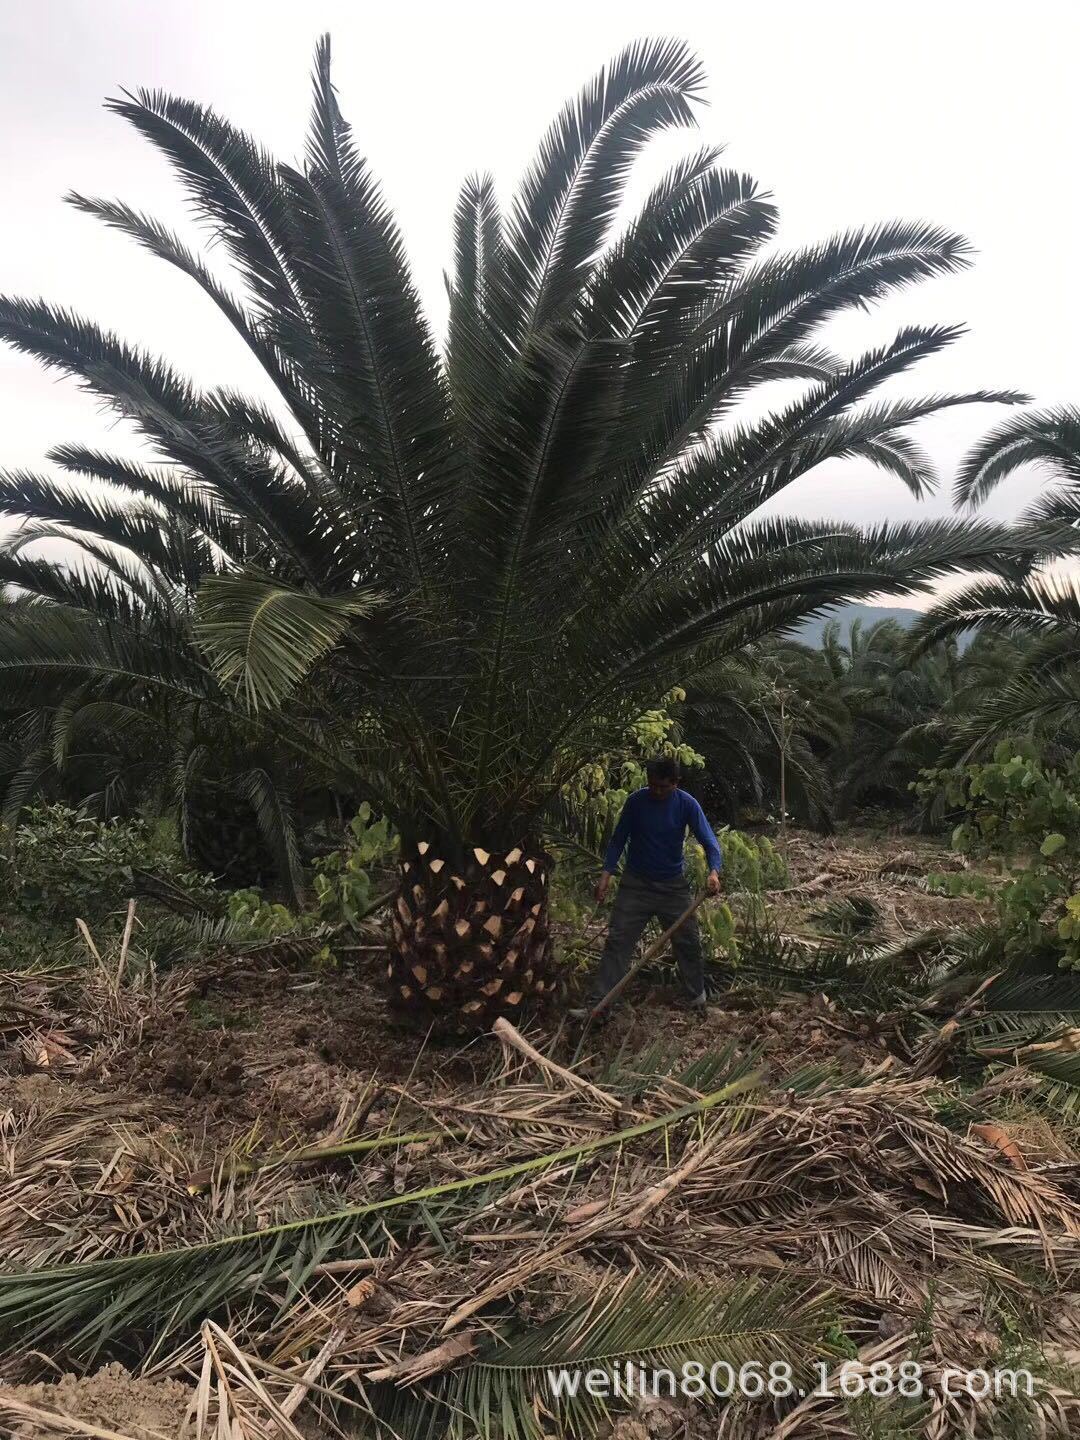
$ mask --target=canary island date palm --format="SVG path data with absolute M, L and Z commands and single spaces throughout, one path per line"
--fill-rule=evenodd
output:
M 206 667 L 191 642 L 191 616 L 200 569 L 186 575 L 178 565 L 175 543 L 161 538 L 153 570 L 123 563 L 123 552 L 77 527 L 93 523 L 82 498 L 72 491 L 63 496 L 67 525 L 23 525 L 0 540 L 0 579 L 15 586 L 0 605 L 0 657 L 16 676 L 0 726 L 0 822 L 12 823 L 31 804 L 58 800 L 105 819 L 149 813 L 173 816 L 187 858 L 228 886 L 261 882 L 297 901 L 305 889 L 300 854 L 302 816 L 316 807 L 333 808 L 327 789 L 341 773 L 321 762 L 317 743 L 301 756 L 260 717 L 253 717 L 207 685 Z M 28 555 L 36 539 L 63 538 L 76 557 L 109 560 L 96 568 Z M 19 484 L 24 502 L 42 505 L 27 476 L 4 478 L 6 506 Z
M 923 647 L 977 628 L 981 634 L 1015 642 L 1012 655 L 1003 652 L 996 683 L 983 692 L 953 736 L 946 758 L 963 759 L 989 750 L 1000 738 L 1025 736 L 1038 740 L 1046 754 L 1063 761 L 1080 746 L 1080 588 L 1073 563 L 1055 571 L 977 577 L 925 614 L 916 627 L 916 638 Z M 974 510 L 1006 479 L 1027 465 L 1051 483 L 1021 516 L 1022 525 L 1058 524 L 1080 533 L 1080 409 L 1065 407 L 1017 415 L 991 432 L 967 455 L 956 481 L 956 503 Z
M 73 202 L 185 273 L 247 343 L 268 378 L 265 401 L 202 386 L 74 313 L 33 299 L 0 301 L 0 337 L 81 384 L 133 426 L 144 447 L 136 459 L 65 445 L 51 459 L 79 479 L 9 474 L 0 488 L 4 512 L 79 538 L 109 570 L 93 599 L 51 565 L 9 564 L 7 576 L 42 599 L 5 627 L 1 664 L 27 686 L 59 679 L 171 693 L 262 719 L 302 752 L 333 754 L 402 831 L 402 870 L 388 969 L 395 1002 L 418 1013 L 485 1024 L 554 989 L 543 821 L 554 796 L 587 759 L 616 746 L 629 721 L 671 688 L 838 599 L 913 590 L 965 566 L 1019 575 L 1051 543 L 1045 534 L 950 521 L 874 526 L 786 518 L 762 509 L 814 466 L 840 457 L 864 462 L 852 485 L 881 469 L 920 495 L 934 479 L 907 427 L 945 405 L 1017 397 L 982 393 L 879 400 L 876 390 L 953 341 L 956 328 L 912 326 L 850 361 L 834 356 L 814 339 L 832 317 L 967 263 L 963 240 L 931 224 L 888 222 L 792 252 L 772 248 L 777 210 L 748 176 L 720 166 L 715 148 L 697 148 L 646 192 L 624 224 L 633 163 L 655 135 L 693 126 L 704 83 L 699 63 L 677 40 L 632 44 L 559 112 L 508 207 L 487 175 L 466 181 L 454 213 L 447 335 L 438 343 L 408 269 L 402 235 L 341 113 L 331 81 L 329 43 L 317 46 L 311 125 L 303 164 L 281 163 L 208 107 L 146 90 L 109 103 L 168 159 L 214 244 L 215 268 L 166 227 L 122 203 L 72 195 Z M 159 590 L 198 585 L 191 625 L 171 627 Z M 770 406 L 760 390 L 775 380 L 800 381 L 799 394 Z

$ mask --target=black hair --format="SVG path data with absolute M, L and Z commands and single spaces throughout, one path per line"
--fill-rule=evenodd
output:
M 646 767 L 646 773 L 649 781 L 670 781 L 677 784 L 680 777 L 680 768 L 677 760 L 670 756 L 661 756 L 648 761 Z

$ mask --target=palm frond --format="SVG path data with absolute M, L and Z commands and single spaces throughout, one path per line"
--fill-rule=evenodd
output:
M 1034 463 L 1045 466 L 1072 484 L 1080 480 L 1080 413 L 1071 407 L 1024 414 L 1004 423 L 985 437 L 965 459 L 957 477 L 955 494 L 957 503 L 975 505 L 982 503 L 1005 478 L 1022 465 Z
M 577 98 L 566 105 L 544 138 L 536 161 L 524 178 L 507 224 L 508 287 L 520 306 L 523 328 L 540 328 L 580 289 L 584 271 L 601 247 L 617 209 L 632 163 L 648 139 L 663 129 L 691 124 L 703 81 L 701 66 L 681 41 L 655 40 L 632 44 L 586 85 Z
M 666 1382 L 674 1399 L 684 1363 L 694 1362 L 722 1378 L 729 1366 L 736 1377 L 742 1366 L 762 1354 L 762 1345 L 797 1378 L 809 1379 L 810 1357 L 822 1343 L 831 1317 L 827 1296 L 751 1281 L 726 1289 L 632 1276 L 616 1286 L 603 1289 L 587 1303 L 531 1329 L 520 1330 L 491 1343 L 466 1368 L 451 1377 L 440 1395 L 453 1434 L 497 1435 L 537 1440 L 549 1432 L 540 1415 L 550 1415 L 562 1434 L 592 1436 L 610 1413 L 634 1402 L 638 1371 L 668 1372 L 657 1377 L 661 1392 Z M 407 1412 L 423 1401 L 413 1393 L 400 1409 L 392 1406 L 383 1424 L 412 1431 Z M 594 1377 L 592 1394 L 582 1384 L 585 1371 L 602 1372 L 614 1383 L 604 1388 Z M 569 1372 L 573 1394 L 556 1394 L 553 1376 Z M 608 1387 L 607 1397 L 594 1392 Z
M 267 771 L 260 767 L 246 772 L 239 777 L 237 787 L 253 808 L 260 833 L 277 863 L 279 875 L 285 879 L 292 901 L 299 903 L 303 900 L 304 883 L 299 841 L 292 803 L 281 787 Z
M 461 1178 L 251 1232 L 230 1235 L 202 1245 L 0 1276 L 0 1345 L 49 1343 L 90 1358 L 122 1337 L 145 1335 L 158 1345 L 240 1296 L 253 1297 L 272 1279 L 284 1275 L 291 1296 L 319 1262 L 365 1242 L 364 1222 L 377 1216 L 376 1229 L 416 1214 L 419 1207 L 479 1193 L 486 1198 L 506 1182 L 650 1136 L 708 1111 L 752 1087 L 757 1077 L 747 1077 L 679 1109 L 582 1143 Z
M 1048 1049 L 1040 1053 L 1026 1053 L 1020 1063 L 1039 1078 L 1037 1094 L 1041 1102 L 1071 1124 L 1080 1119 L 1080 1051 L 1075 1046 L 1068 1048 Z
M 331 82 L 329 37 L 323 36 L 316 49 L 313 106 L 305 174 L 281 166 L 292 218 L 292 262 L 302 289 L 311 342 L 303 357 L 311 381 L 319 384 L 338 421 L 337 441 L 358 473 L 354 501 L 371 508 L 366 525 L 385 528 L 388 541 L 398 544 L 416 585 L 428 584 L 439 559 L 437 518 L 452 497 L 457 470 L 455 435 L 449 424 L 446 382 L 409 273 L 401 236 L 366 162 L 357 152 Z
M 356 619 L 371 614 L 377 602 L 369 592 L 357 591 L 345 595 L 325 597 L 297 591 L 272 580 L 248 572 L 209 578 L 200 591 L 193 628 L 197 643 L 210 658 L 223 685 L 243 692 L 250 709 L 280 706 L 319 661 L 338 644 Z

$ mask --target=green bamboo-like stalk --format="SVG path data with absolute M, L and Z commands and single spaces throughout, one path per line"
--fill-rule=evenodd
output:
M 389 1134 L 344 1142 L 334 1145 L 309 1147 L 290 1153 L 244 1161 L 224 1162 L 220 1165 L 193 1172 L 187 1179 L 187 1188 L 193 1194 L 205 1191 L 210 1185 L 218 1168 L 229 1178 L 241 1178 L 266 1170 L 293 1165 L 347 1157 L 377 1150 L 448 1138 L 459 1138 L 468 1132 L 458 1129 Z

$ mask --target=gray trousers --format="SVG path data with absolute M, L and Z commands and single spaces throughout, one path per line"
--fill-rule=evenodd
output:
M 688 881 L 681 877 L 672 881 L 651 880 L 625 871 L 616 895 L 606 941 L 599 968 L 592 987 L 594 1000 L 602 998 L 627 972 L 637 944 L 651 918 L 657 918 L 662 928 L 667 929 L 688 908 L 693 899 Z M 683 986 L 689 998 L 697 998 L 705 989 L 705 973 L 698 919 L 695 914 L 673 935 L 671 943 Z

